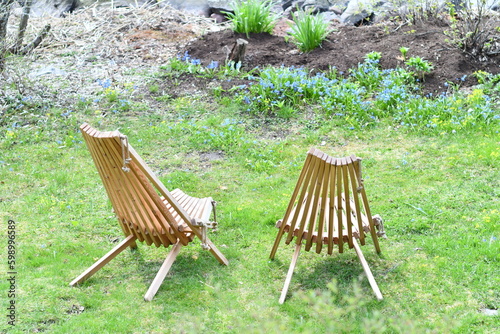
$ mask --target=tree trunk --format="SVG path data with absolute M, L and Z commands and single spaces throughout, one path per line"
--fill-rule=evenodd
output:
M 29 17 L 32 4 L 32 0 L 25 0 L 22 4 L 23 8 L 23 12 L 21 18 L 19 26 L 18 35 L 13 48 L 13 53 L 18 53 L 22 46 L 23 41 Z
M 7 31 L 7 25 L 10 14 L 12 4 L 14 0 L 0 0 L 0 72 L 4 71 L 5 63 L 5 54 L 7 51 L 6 39 Z

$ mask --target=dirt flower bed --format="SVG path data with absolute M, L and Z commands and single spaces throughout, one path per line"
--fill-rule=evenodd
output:
M 435 69 L 422 82 L 425 94 L 439 94 L 458 86 L 466 88 L 478 83 L 472 73 L 481 70 L 495 74 L 500 72 L 500 54 L 481 61 L 461 51 L 449 43 L 446 34 L 449 26 L 437 21 L 418 25 L 403 25 L 399 23 L 390 23 L 361 27 L 332 26 L 334 30 L 320 48 L 308 53 L 300 53 L 295 45 L 286 41 L 286 20 L 279 22 L 274 34 L 253 34 L 248 37 L 233 33 L 227 24 L 218 24 L 210 19 L 192 16 L 168 7 L 145 6 L 138 8 L 117 8 L 93 7 L 77 11 L 63 18 L 34 18 L 29 21 L 28 41 L 47 23 L 53 25 L 50 34 L 34 52 L 24 59 L 14 58 L 9 59 L 8 70 L 3 75 L 10 88 L 2 88 L 4 95 L 19 93 L 57 100 L 59 105 L 70 105 L 78 98 L 91 98 L 96 92 L 117 83 L 131 87 L 143 87 L 150 76 L 171 58 L 186 52 L 194 59 L 199 59 L 204 66 L 215 60 L 222 64 L 237 38 L 244 38 L 249 40 L 244 66 L 247 70 L 268 65 L 308 67 L 312 70 L 327 70 L 333 68 L 346 75 L 369 53 L 374 51 L 382 53 L 381 66 L 386 69 L 404 65 L 400 50 L 401 46 L 408 48 L 408 57 L 420 57 L 432 63 Z M 204 89 L 211 85 L 203 80 L 185 77 L 180 81 L 188 84 L 185 92 L 190 93 Z M 174 83 L 166 81 L 160 83 L 163 92 L 177 91 L 179 82 Z M 19 18 L 13 15 L 10 22 L 12 33 Z

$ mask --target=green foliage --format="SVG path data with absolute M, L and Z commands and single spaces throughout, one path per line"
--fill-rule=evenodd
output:
M 453 15 L 450 16 L 451 21 L 450 30 L 445 32 L 450 38 L 447 42 L 474 56 L 485 57 L 498 53 L 498 43 L 500 43 L 500 32 L 498 29 L 498 15 L 489 12 L 488 4 L 486 0 L 473 1 L 467 0 L 460 8 L 456 8 L 454 4 L 448 3 L 449 10 Z
M 406 61 L 407 57 L 407 52 L 408 54 L 409 48 L 407 47 L 401 47 L 399 50 L 401 53 L 403 61 Z
M 431 72 L 433 68 L 432 63 L 419 57 L 412 57 L 405 61 L 405 65 L 411 70 L 418 79 L 423 80 L 425 75 Z
M 382 56 L 381 52 L 379 52 L 373 51 L 365 55 L 365 60 L 370 63 L 376 63 L 378 64 L 382 57 Z
M 298 10 L 292 14 L 294 24 L 289 26 L 291 26 L 292 30 L 289 34 L 291 35 L 293 43 L 296 44 L 301 52 L 309 52 L 319 47 L 331 31 L 328 29 L 329 23 L 325 21 L 322 14 L 315 15 L 310 11 L 304 11 Z
M 233 30 L 238 33 L 245 33 L 248 37 L 250 33 L 271 33 L 273 30 L 278 16 L 271 11 L 273 4 L 272 0 L 250 0 L 246 1 L 242 0 L 236 0 L 232 6 L 233 12 L 224 12 L 229 18 L 232 23 Z
M 256 115 L 275 117 L 286 119 L 298 118 L 304 110 L 314 109 L 318 117 L 335 121 L 350 129 L 370 127 L 382 122 L 417 131 L 430 132 L 454 132 L 486 127 L 498 128 L 500 121 L 498 110 L 499 99 L 497 85 L 498 78 L 484 72 L 477 72 L 476 76 L 484 86 L 467 95 L 463 93 L 421 96 L 419 83 L 432 69 L 432 64 L 420 57 L 411 57 L 405 61 L 406 68 L 382 69 L 379 63 L 383 55 L 379 52 L 371 52 L 366 55 L 364 60 L 344 78 L 333 67 L 329 72 L 311 74 L 305 68 L 283 67 L 268 67 L 247 72 L 242 71 L 238 66 L 228 65 L 209 69 L 187 54 L 172 61 L 164 75 L 179 76 L 186 73 L 217 78 L 233 76 L 250 80 L 250 84 L 237 86 L 223 94 L 220 87 L 213 88 L 212 93 L 219 99 L 221 104 L 228 106 L 236 102 L 244 106 L 246 112 Z M 231 100 L 226 94 L 235 94 Z
M 178 55 L 178 56 L 170 60 L 168 64 L 160 67 L 162 69 L 161 76 L 172 78 L 178 78 L 182 75 L 188 74 L 209 79 L 217 78 L 222 79 L 227 79 L 227 77 L 244 77 L 251 75 L 252 71 L 246 73 L 242 73 L 241 68 L 241 62 L 235 63 L 232 61 L 227 62 L 227 64 L 221 65 L 216 61 L 212 61 L 208 64 L 202 64 L 200 59 L 194 58 L 186 51 L 182 56 Z

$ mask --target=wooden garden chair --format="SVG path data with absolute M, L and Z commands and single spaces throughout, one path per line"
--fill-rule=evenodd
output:
M 295 238 L 296 247 L 279 301 L 284 302 L 298 257 L 303 244 L 305 244 L 305 250 L 309 251 L 312 246 L 319 255 L 324 247 L 331 256 L 335 245 L 339 246 L 338 251 L 342 253 L 345 247 L 354 248 L 376 296 L 380 301 L 383 297 L 359 246 L 357 240 L 364 246 L 367 232 L 371 235 L 376 252 L 380 253 L 379 245 L 377 236 L 385 236 L 383 229 L 382 221 L 378 215 L 372 218 L 361 174 L 361 159 L 354 156 L 343 158 L 334 158 L 316 149 L 311 149 L 308 154 L 294 191 L 283 219 L 278 221 L 277 226 L 279 230 L 269 258 L 274 259 L 277 249 L 282 237 L 286 234 L 286 245 Z M 375 226 L 379 227 L 379 232 L 375 232 Z
M 177 188 L 170 193 L 129 144 L 126 137 L 117 131 L 107 132 L 100 132 L 94 129 L 87 124 L 83 124 L 80 128 L 89 150 L 94 161 L 125 237 L 126 238 L 69 284 L 73 286 L 81 283 L 100 269 L 127 247 L 136 248 L 136 239 L 149 245 L 169 247 L 173 245 L 171 250 L 144 297 L 146 301 L 151 301 L 159 288 L 182 247 L 197 238 L 201 241 L 203 248 L 209 250 L 216 259 L 222 264 L 227 265 L 228 261 L 224 256 L 207 237 L 207 228 L 213 228 L 218 223 L 209 221 L 210 216 L 213 210 L 215 222 L 215 203 L 210 197 L 204 198 L 190 197 Z

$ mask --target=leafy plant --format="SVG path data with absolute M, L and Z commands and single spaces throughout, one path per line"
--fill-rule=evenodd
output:
M 245 33 L 248 37 L 250 33 L 270 33 L 273 31 L 278 15 L 272 13 L 271 9 L 273 5 L 272 0 L 251 0 L 247 1 L 237 0 L 232 5 L 233 12 L 224 12 L 229 18 L 232 23 L 233 30 L 238 33 Z
M 378 64 L 380 60 L 382 57 L 382 53 L 380 52 L 373 51 L 365 55 L 365 60 L 370 63 L 374 63 Z
M 450 30 L 445 32 L 450 38 L 449 43 L 474 56 L 485 57 L 496 54 L 500 51 L 500 32 L 498 29 L 498 16 L 494 14 L 488 14 L 487 1 L 483 0 L 473 1 L 467 0 L 461 8 L 456 9 L 454 4 L 449 4 L 450 10 L 455 14 L 450 17 L 451 21 Z
M 484 93 L 489 96 L 496 100 L 497 105 L 500 104 L 500 74 L 493 75 L 493 74 L 482 71 L 478 71 L 473 74 L 477 79 L 481 89 L 483 89 Z
M 298 10 L 292 14 L 294 25 L 290 24 L 292 31 L 289 33 L 292 37 L 293 44 L 296 44 L 301 52 L 309 52 L 320 46 L 321 44 L 326 38 L 331 31 L 328 29 L 329 23 L 325 21 L 322 14 L 318 14 L 314 15 L 311 10 L 305 11 Z
M 412 57 L 405 62 L 405 63 L 410 69 L 410 70 L 414 72 L 415 76 L 419 79 L 423 80 L 425 75 L 431 72 L 433 68 L 432 63 L 420 57 Z
M 404 62 L 405 60 L 406 62 L 407 56 L 407 52 L 408 54 L 409 48 L 407 47 L 402 47 L 398 50 L 401 52 L 401 56 Z

